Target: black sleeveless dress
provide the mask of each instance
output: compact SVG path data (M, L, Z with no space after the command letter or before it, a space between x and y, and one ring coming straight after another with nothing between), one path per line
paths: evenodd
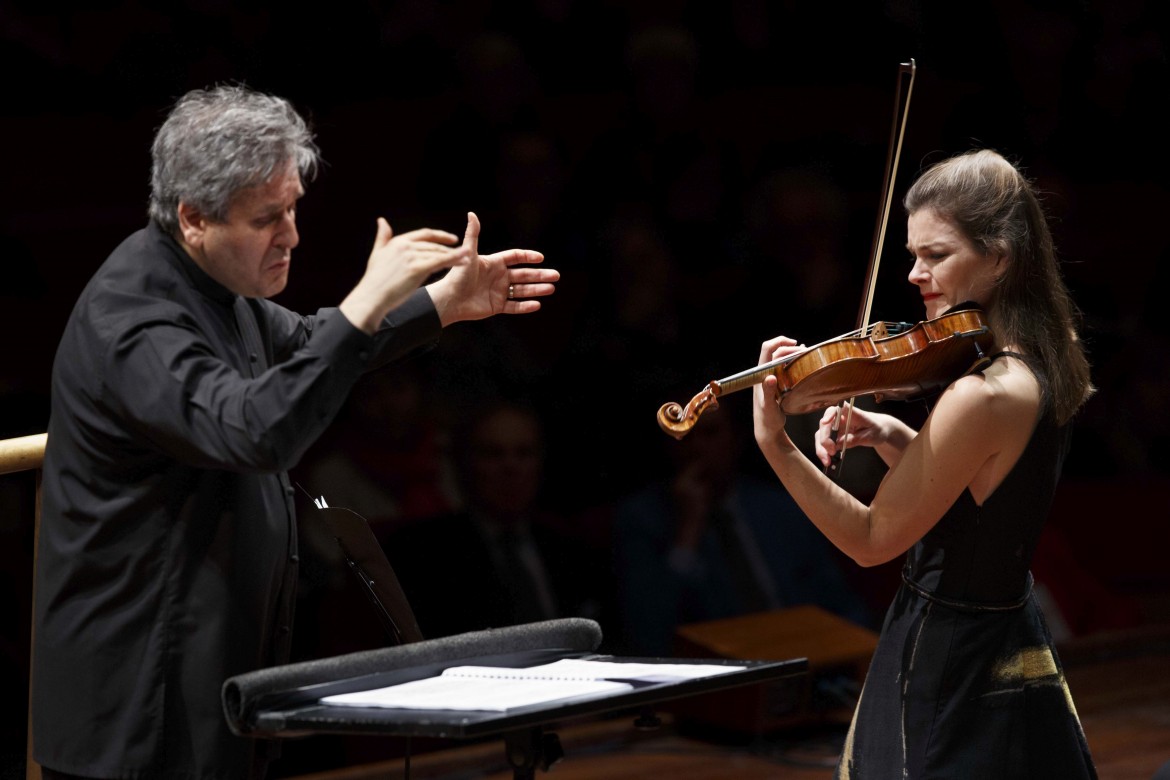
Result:
M907 553L902 583L889 609L835 775L839 780L966 778L973 780L1028 778L1096 778L1096 771L1048 629L1034 596L1029 565L1050 506L1069 441L1069 430L1044 416L1017 464L980 508L967 490L924 538Z

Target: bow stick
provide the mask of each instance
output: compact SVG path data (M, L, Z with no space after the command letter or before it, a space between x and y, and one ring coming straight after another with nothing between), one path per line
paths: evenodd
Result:
M917 65L913 58L907 63L900 63L897 76L894 114L884 176L885 180L880 209L871 251L871 255L858 317L857 329L859 333L867 333L880 261L894 188L894 181L898 167ZM844 413L839 407L830 431L830 439L837 443L843 413L845 418L845 431L848 433L855 398L851 397L844 406ZM846 449L845 438L841 440L842 445L834 454L824 472L835 478L840 478ZM903 76L909 76L904 105L901 100Z

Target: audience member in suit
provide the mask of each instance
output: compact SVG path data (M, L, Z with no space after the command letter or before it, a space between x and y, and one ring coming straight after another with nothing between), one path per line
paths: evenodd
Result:
M736 424L734 399L703 416L687 436L678 441L663 437L672 467L667 476L615 502L613 531L618 613L624 652L636 655L671 656L675 629L680 625L811 603L861 625L870 626L873 620L859 595L852 589L827 542L812 527L790 496L773 482L756 477L742 464L744 424Z
M586 617L599 620L603 599L597 592L609 579L604 558L591 554L559 518L540 507L545 462L542 423L536 411L512 401L495 401L475 410L453 431L450 449L464 504L459 510L415 523L390 536L385 549L427 638L562 617Z

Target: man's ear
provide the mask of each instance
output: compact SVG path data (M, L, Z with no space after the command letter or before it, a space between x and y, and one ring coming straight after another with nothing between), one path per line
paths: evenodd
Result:
M177 210L180 234L185 245L194 248L201 246L208 220L199 209L180 200Z

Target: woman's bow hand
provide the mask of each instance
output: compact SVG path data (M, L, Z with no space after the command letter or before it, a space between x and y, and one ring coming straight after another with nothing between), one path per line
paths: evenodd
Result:
M842 406L835 406L825 409L814 437L816 456L826 468L836 452L861 446L879 448L892 442L895 433L906 427L890 415L862 410L855 406L850 410ZM833 426L839 415L840 421L834 440ZM909 432L911 439L914 432Z

